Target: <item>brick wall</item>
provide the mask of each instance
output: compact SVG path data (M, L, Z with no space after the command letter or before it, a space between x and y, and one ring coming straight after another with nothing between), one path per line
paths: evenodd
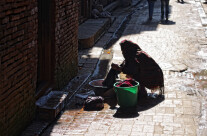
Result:
M35 102L34 98L36 86L37 72L37 4L36 0L1 0L0 3L0 135L5 136L18 135L33 118L35 107Z
M38 23L38 17L37 0L1 0L0 3L0 136L18 135L30 122L33 118L35 110L35 94L37 78L38 47L37 43ZM75 0L55 0L55 28L51 28L55 30L55 68L55 85L58 89L62 88L77 74L78 54L78 2Z
M55 33L55 42L56 60L55 77L56 87L59 89L63 87L68 83L70 79L76 76L78 68L78 17L78 5L79 5L77 0L56 0L56 5L55 20L56 24Z

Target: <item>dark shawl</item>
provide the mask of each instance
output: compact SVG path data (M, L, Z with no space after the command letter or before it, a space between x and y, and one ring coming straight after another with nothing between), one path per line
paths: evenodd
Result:
M154 59L149 56L146 52L142 51L142 49L136 44L130 41L125 40L120 43L122 52L125 59L125 61L121 64L123 73L131 75L132 77L140 83L140 85L147 87L149 89L154 89L158 87L160 88L164 87L164 81L162 69L159 66L154 60Z

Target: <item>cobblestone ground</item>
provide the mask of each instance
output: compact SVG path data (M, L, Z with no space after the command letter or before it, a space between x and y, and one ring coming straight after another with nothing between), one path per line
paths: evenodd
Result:
M202 26L198 10L198 3L193 0L185 0L184 5L174 0L170 0L170 20L168 24L163 24L159 23L160 15L160 8L159 1L156 2L153 21L150 23L146 23L148 13L146 8L139 10L132 14L131 19L128 23L120 39L114 44L113 48L114 56L112 62L120 62L122 58L119 46L120 41L124 39L128 39L139 44L142 49L155 59L164 71L165 79L165 100L161 101L150 99L143 106L142 104L138 106L138 114L132 114L135 116L115 116L119 113L117 109L110 109L107 103L102 111L85 111L80 108L68 106L57 121L47 128L43 136L53 136L66 135L70 136L74 135L81 136L142 136L184 136L207 135L206 128L206 112L205 110L207 107L205 99L206 93L206 80L207 82L206 71L207 47L205 34L205 30ZM117 10L114 14L120 14L121 10ZM148 104L148 107L143 108ZM108 29L112 31L113 28ZM105 41L100 39L103 43Z

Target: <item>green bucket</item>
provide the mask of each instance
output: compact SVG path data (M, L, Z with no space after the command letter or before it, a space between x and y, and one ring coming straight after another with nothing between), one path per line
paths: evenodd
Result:
M140 82L135 82L138 83L134 86L128 87L119 87L115 86L120 82L118 82L114 84L115 91L117 96L117 100L120 107L132 107L136 106L137 102L138 89L139 83Z

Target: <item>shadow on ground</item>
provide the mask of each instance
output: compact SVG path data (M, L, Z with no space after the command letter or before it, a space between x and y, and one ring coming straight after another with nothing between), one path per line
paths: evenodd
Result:
M147 99L143 99L139 101L138 102L137 108L137 112L139 112L147 110L157 105L165 100L165 98L164 97L150 98L150 97Z
M118 118L134 118L139 116L139 114L136 107L132 107L134 108L118 108L116 112L113 116L113 117Z
M138 101L138 103L136 107L128 108L118 108L116 112L113 116L113 117L118 118L134 118L139 116L139 113L138 112L144 111L149 109L157 105L166 99L164 97L150 98L148 97L147 99L143 99Z
M175 25L177 23L171 20L166 21L168 22L164 21L161 21L160 24L165 25Z

